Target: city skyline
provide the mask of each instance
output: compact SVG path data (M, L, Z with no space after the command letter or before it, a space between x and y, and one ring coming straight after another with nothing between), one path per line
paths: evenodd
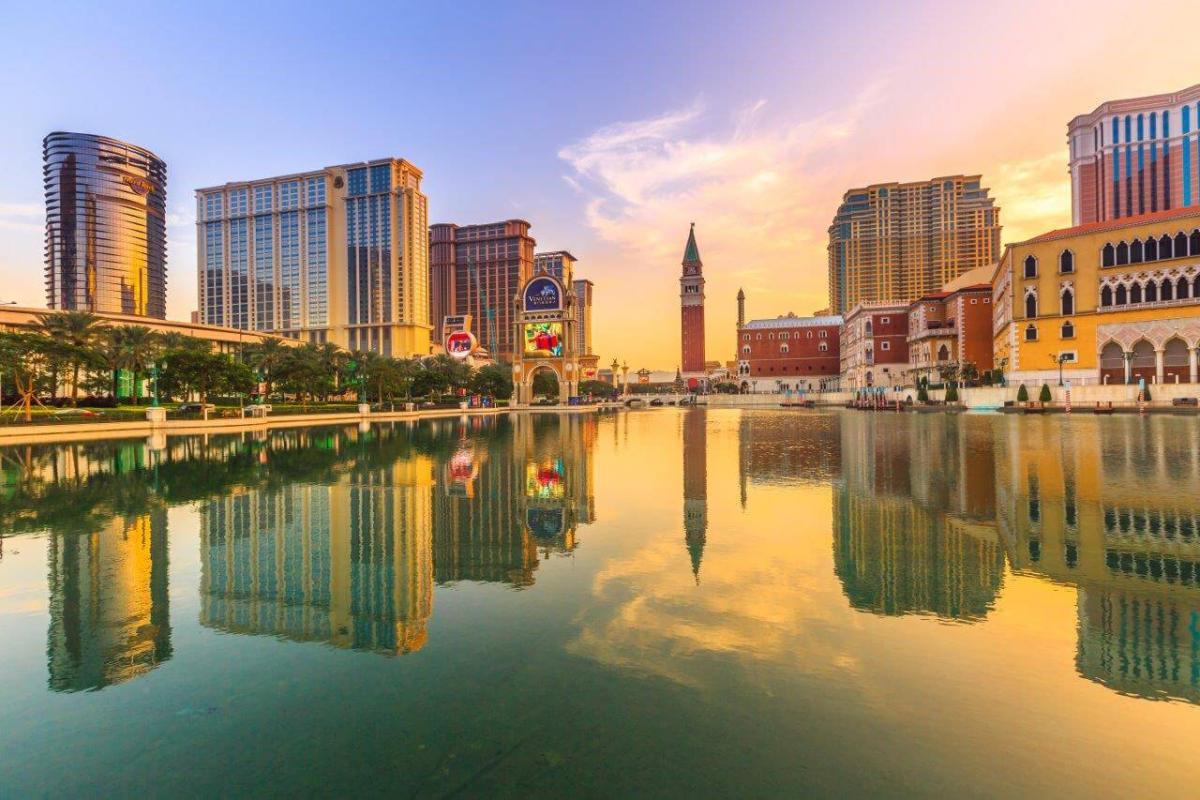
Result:
M712 8L670 3L628 14L529 5L518 9L528 36L519 42L494 37L486 10L407 9L414 34L363 35L384 9L365 5L346 11L334 29L317 6L300 6L288 20L271 19L268 11L238 11L244 24L231 29L221 10L154 9L128 17L117 31L108 12L70 5L55 9L78 19L51 42L40 35L49 9L17 8L9 16L17 47L5 55L9 107L22 109L0 135L0 163L9 179L0 195L0 302L44 305L42 286L44 216L38 145L51 130L78 130L136 142L164 158L172 174L168 213L168 318L185 320L197 306L194 190L254 175L285 175L318 165L356 162L386 154L404 155L424 170L431 220L529 219L542 249L571 249L584 265L581 276L605 287L595 313L595 352L652 367L675 368L680 348L676 331L649 337L636 323L638 305L662 306L675 296L679 229L694 219L702 230L710 304L705 333L714 342L730 342L737 287L777 303L762 315L809 314L826 304L825 231L846 187L948 174L981 174L1003 214L1005 244L1071 223L1067 124L1106 101L1181 91L1197 82L1185 53L1163 50L1153 68L1131 71L1104 57L1126 33L1119 17L1082 4L897 10L864 3L855 8L761 7L732 19ZM1006 64L1004 80L980 87L978 45L968 30L988 30L995 51L1040 52L1037 65ZM139 92L119 101L74 78L76 59L60 57L64 49L104 66L107 84L124 87L137 75ZM858 30L797 47L809 30L830 29L848 13L860 21ZM368 76L413 76L396 104ZM585 29L590 35L562 56L528 42L555 41ZM255 82L236 82L235 52L259 59ZM638 285L638 304L623 303L615 287ZM345 65L331 57L353 41L356 57ZM1188 10L1186 3L1163 2L1162 14ZM489 117L489 125L468 124L465 112ZM269 23L277 32L270 42L256 33ZM455 30L449 55L440 32Z

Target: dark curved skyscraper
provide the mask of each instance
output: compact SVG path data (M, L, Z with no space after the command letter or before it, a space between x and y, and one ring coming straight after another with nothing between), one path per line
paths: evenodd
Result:
M144 148L104 136L53 131L43 141L46 212L46 288L49 308L124 314L166 318L166 163Z

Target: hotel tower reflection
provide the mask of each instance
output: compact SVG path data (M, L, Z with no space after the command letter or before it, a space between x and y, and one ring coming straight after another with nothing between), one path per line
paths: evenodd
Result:
M927 614L967 622L982 620L992 607L1002 584L1004 561L994 522L994 478L991 457L992 418L974 416L859 414L846 416L841 426L842 478L833 484L833 539L835 570L852 607L884 615Z
M1029 421L1005 420L997 438L998 524L1013 568L1077 587L1078 632L1076 666L1081 676L1126 694L1155 699L1176 698L1200 704L1200 445L1193 420L1174 417L1096 419L1078 416L1066 424L1052 419ZM1069 426L1069 432L1054 430L1059 425Z
M201 624L228 633L266 635L389 654L415 653L427 643L427 625L433 613L434 585L470 581L502 583L517 588L532 586L539 559L574 549L578 525L594 521L590 463L596 420L567 416L520 415L511 420L479 419L434 422L423 428L379 429L338 438L336 476L327 483L290 483L278 488L240 488L204 504L201 513ZM424 437L416 450L408 447L409 435Z
M67 692L93 690L128 681L146 673L172 656L167 566L167 522L165 509L156 508L130 518L115 516L91 533L53 533L49 539L50 624L47 647L50 689Z

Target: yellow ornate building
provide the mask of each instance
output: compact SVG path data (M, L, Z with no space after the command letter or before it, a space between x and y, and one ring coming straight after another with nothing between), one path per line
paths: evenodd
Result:
M1057 382L1061 360L1063 377L1081 383L1193 383L1197 382L1197 351L1200 346L1200 209L1193 207L1059 229L1007 247L993 282L993 330L996 362L1015 380L1029 382Z

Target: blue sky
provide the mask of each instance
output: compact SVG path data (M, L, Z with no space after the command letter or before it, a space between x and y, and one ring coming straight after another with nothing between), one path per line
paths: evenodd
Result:
M1107 63L1105 50L1123 37L1121 22L1090 4L1065 3L1050 9L1020 0L1011 3L819 4L761 2L354 4L9 4L0 46L0 173L0 301L43 304L41 138L55 128L101 133L145 145L169 162L169 316L183 318L195 307L194 188L390 155L407 158L424 170L432 220L471 223L514 217L529 219L541 249L570 248L581 260L579 273L596 281L598 350L655 368L674 368L678 350L676 282L687 225L694 219L708 279L710 357L733 357L733 293L744 284L752 317L811 312L825 304L824 232L843 191L858 183L983 171L1013 236L1067 221L1065 122L1104 99L1178 89L1197 81L1184 51L1133 70Z

